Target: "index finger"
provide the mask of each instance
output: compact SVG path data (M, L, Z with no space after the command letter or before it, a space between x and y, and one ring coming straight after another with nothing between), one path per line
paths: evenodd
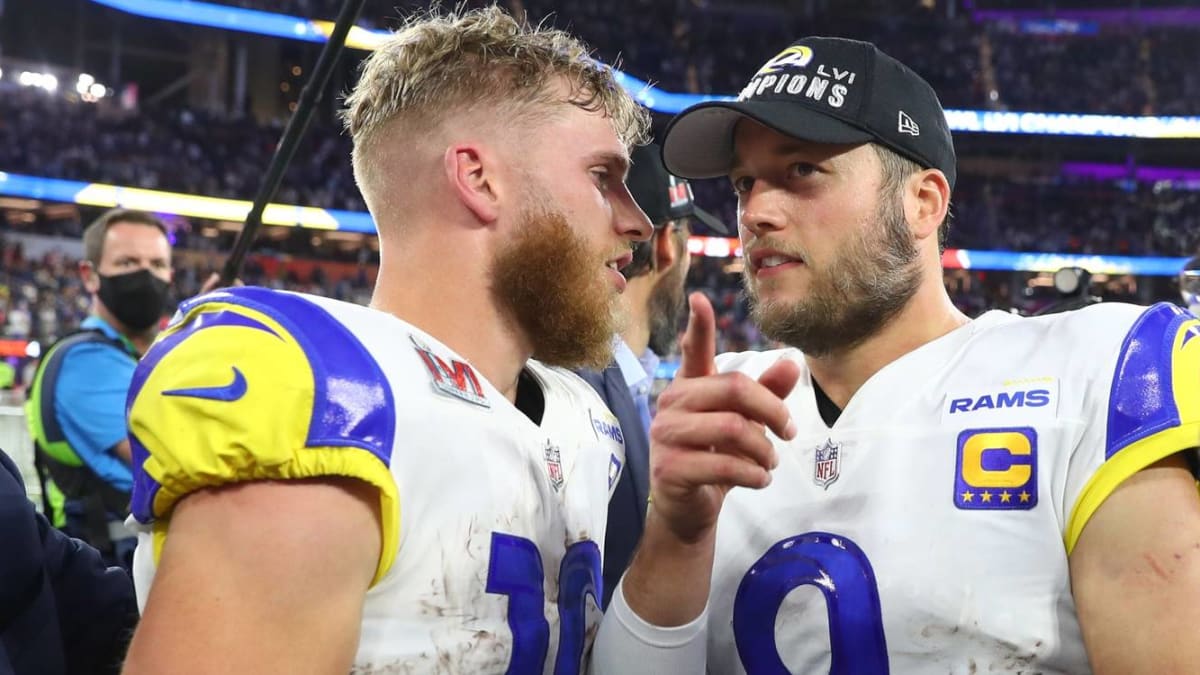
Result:
M716 333L714 311L710 302L703 293L695 292L689 296L689 320L684 334L680 342L681 356L681 365L677 376L685 378L700 377L714 374L716 370L715 363L715 339Z
M674 385L659 397L660 415L667 410L680 411L684 414L714 412L733 412L749 422L761 424L786 441L795 436L797 429L785 400L798 380L800 369L794 362L784 360L774 365L757 381L742 372L724 373L713 377L697 378Z

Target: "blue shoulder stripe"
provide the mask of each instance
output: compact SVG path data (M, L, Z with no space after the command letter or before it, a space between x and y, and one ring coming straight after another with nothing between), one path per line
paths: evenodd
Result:
M1200 359L1187 359L1184 355L1200 350L1200 323L1188 312L1168 303L1159 303L1146 310L1128 332L1119 352L1110 392L1105 455L1107 460L1130 444L1170 428L1179 426L1197 415L1196 411L1184 410L1181 415L1180 403L1190 406L1200 405L1200 401L1193 401L1195 385L1187 381L1188 376L1200 382L1200 368L1188 373L1192 360L1200 367Z
M312 374L312 409L307 424L305 447L353 447L366 450L389 467L395 432L394 398L391 387L380 366L348 328L322 308L300 296L260 288L246 287L223 290L183 304L178 321L152 346L136 370L127 400L127 416L155 368L164 358L201 331L221 326L268 333L283 344L292 341L301 349ZM131 434L135 475L133 511L143 523L153 518L152 507L159 484L141 468L149 453L142 440ZM253 363L212 363L215 372L228 379L231 367L244 369ZM265 424L273 417L272 410L240 411L236 414L261 415ZM271 387L269 373L260 373L259 386ZM200 358L220 356L219 352L201 351ZM180 390L160 393L181 395ZM263 321L264 317L283 331Z

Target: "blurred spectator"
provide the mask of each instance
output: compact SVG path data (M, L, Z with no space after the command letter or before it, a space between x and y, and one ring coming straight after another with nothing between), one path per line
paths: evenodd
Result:
M109 563L131 568L135 537L122 523L129 513L132 453L125 426L125 401L138 358L149 348L163 316L172 272L170 246L165 225L151 214L117 209L104 214L83 231L84 259L79 266L80 277L91 298L89 316L80 323L79 329L47 349L30 386L26 418L41 461L57 488L65 495L65 531L95 546ZM47 316L57 316L52 307Z

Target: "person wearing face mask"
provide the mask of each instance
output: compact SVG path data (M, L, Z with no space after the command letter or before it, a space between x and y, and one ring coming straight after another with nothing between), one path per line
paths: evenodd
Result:
M164 223L149 213L122 209L107 211L85 229L83 236L84 258L79 264L80 279L91 296L91 312L76 332L67 335L47 350L33 378L26 407L27 418L37 450L38 463L66 497L64 530L96 547L108 563L128 567L136 540L122 523L128 512L132 484L131 453L124 420L125 401L138 358L153 342L166 309L172 277L171 250Z

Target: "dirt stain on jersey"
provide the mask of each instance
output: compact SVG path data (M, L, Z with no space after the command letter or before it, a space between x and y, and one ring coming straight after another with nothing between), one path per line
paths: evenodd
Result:
M454 637L434 635L435 652L423 652L413 657L394 660L384 663L366 663L357 665L350 670L351 675L474 675L484 673L502 673L507 669L510 656L509 646L500 638L490 631L478 630L463 638L459 630Z

